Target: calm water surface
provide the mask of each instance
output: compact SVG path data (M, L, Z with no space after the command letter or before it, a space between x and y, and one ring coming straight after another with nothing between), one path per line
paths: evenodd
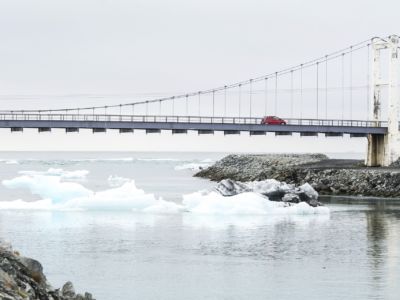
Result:
M99 300L114 299L400 299L400 202L393 200L377 200L342 198L323 198L324 203L330 208L330 214L305 216L287 215L283 216L197 215L189 213L171 214L148 214L119 211L65 212L50 211L8 210L0 211L0 237L9 241L23 254L40 260L50 281L56 288L68 280L73 281L78 291L90 290ZM50 154L30 153L18 158L16 154L4 153L0 171L0 180L17 177L19 171L45 171L49 168L62 168L69 171L86 170L91 172L79 184L96 191L110 189L107 179L112 175L135 179L139 188L179 203L183 194L213 187L214 183L190 177L192 170L176 170L177 166L216 160L222 154L111 154ZM35 202L39 197L24 189L10 190L0 187L3 202L18 199Z

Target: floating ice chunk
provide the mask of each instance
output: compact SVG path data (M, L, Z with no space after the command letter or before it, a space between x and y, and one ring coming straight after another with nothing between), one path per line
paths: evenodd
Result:
M137 187L134 181L118 178L120 186L102 191L95 192L75 182L63 182L61 176L39 175L30 172L30 175L23 175L10 180L5 180L1 183L6 187L15 189L19 188L28 189L33 194L41 196L42 200L31 202L27 202L20 200L5 202L0 202L0 209L52 210L119 210L146 213L176 213L184 211L196 214L253 215L312 214L324 214L329 213L329 209L324 207L312 207L306 203L293 204L282 202L271 201L265 196L259 193L247 191L229 197L225 197L215 190L210 192L198 192L183 196L182 204L166 201ZM277 188L283 187L275 181L271 181L257 188L261 190L273 191ZM308 185L303 185L304 191L315 196L312 187ZM56 169L47 173L55 174L62 173Z
M65 202L70 199L82 197L87 197L94 193L90 190L77 183L71 182L61 182L61 177L51 176L45 176L41 175L31 176L23 175L10 180L3 180L2 183L5 187L15 189L21 188L30 190L32 194L41 196L44 199L51 199L53 203L61 203Z
M312 207L304 202L297 204L290 204L283 202L270 201L268 198L260 194L252 192L246 192L229 197L222 196L220 193L213 191L205 194L198 192L186 195L183 195L183 205L186 210L193 213L206 214L252 214L256 215L277 214L324 214L329 213L329 209L324 207Z
M295 187L292 185L290 185L284 182L281 182L274 179L266 179L268 180L261 181L247 182L246 185L255 192L268 195L268 194L279 193L279 192L284 193L293 189Z
M204 159L200 162L202 163L205 163L210 164L216 162L212 159L208 158Z
M244 183L229 179L225 179L220 181L215 189L217 191L224 196L231 196L246 192L253 192L261 194L268 197L270 200L274 200L288 202L296 202L305 201L312 206L319 206L318 197L318 193L307 183L297 188L294 184L289 184L272 179L261 181L246 182Z
M158 199L152 194L145 193L142 189L137 188L133 180L123 184L122 186L115 188L94 193L88 197L74 198L67 201L63 207L69 209L78 208L88 210L131 210L137 212L166 213L176 213L182 210L181 206L175 203L166 201L161 198Z
M188 164L179 165L174 168L176 170L186 170L199 171L206 168L210 166L209 164L205 163L186 163Z
M108 178L108 182L111 187L117 187L121 186L125 183L130 181L130 179L118 176L116 176L110 175Z
M262 181L256 181L243 183L229 179L225 179L220 182L216 188L222 195L226 196L230 196L238 194L245 192L253 192L265 195L272 199L277 198L281 198L290 191L294 191L294 186L287 184L284 182L280 182L274 179L270 179Z
M9 201L0 201L0 210L37 210L42 211L53 210L56 206L52 203L51 199L47 199L29 202L18 199L19 200Z
M166 201L160 198L157 199L153 194L149 194L138 188L133 180L126 182L119 187L98 192L94 192L77 183L71 182L63 182L60 177L37 175L33 176L23 175L10 180L3 180L3 186L14 189L21 188L30 190L32 194L41 196L43 200L28 202L20 200L0 202L0 209L53 210L129 210L137 212L166 213L175 213L183 210L182 206L175 203Z
M19 161L18 160L10 159L0 159L0 162L6 164L19 164Z
M310 199L317 200L319 196L318 192L314 190L314 188L308 183L306 183L301 186L298 188L302 191L307 195Z
M16 160L9 160L5 161L5 164L18 164L20 163Z

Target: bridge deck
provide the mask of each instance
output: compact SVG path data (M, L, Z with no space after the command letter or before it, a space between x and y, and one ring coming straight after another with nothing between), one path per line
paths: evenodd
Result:
M131 129L154 130L168 130L184 132L188 130L199 130L235 132L245 131L252 132L283 132L316 133L359 134L387 134L387 122L379 122L356 120L336 120L314 119L286 119L288 125L266 125L260 124L261 118L237 118L215 117L171 116L141 116L119 115L108 115L50 114L46 115L40 114L0 114L0 128L38 128L91 129L114 129L127 130Z

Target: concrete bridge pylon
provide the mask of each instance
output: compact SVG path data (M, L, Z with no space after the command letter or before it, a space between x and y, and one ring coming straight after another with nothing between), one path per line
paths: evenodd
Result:
M399 45L399 36L393 35L386 40L378 38L373 39L371 45L372 51L371 83L371 100L373 109L372 112L372 119L378 127L381 120L381 107L382 87L387 85L388 109L388 131L385 135L370 134L368 137L368 146L366 162L366 166L388 166L400 158L400 143L399 120L400 97L399 90L399 74L400 68ZM388 63L389 61L387 81L383 81L381 72L382 58L382 54L385 50L389 55Z

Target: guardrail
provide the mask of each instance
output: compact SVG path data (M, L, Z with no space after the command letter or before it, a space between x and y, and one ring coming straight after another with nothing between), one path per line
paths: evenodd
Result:
M254 124L261 124L262 118L248 117L217 117L195 116L180 116L138 115L121 115L87 114L49 114L15 113L4 113L0 115L0 120L7 121L85 121L108 122L131 122L154 123L195 123L218 124L244 124L249 125ZM334 119L301 119L287 118L289 119L284 119L288 125L321 126L371 127L387 127L387 121L346 120Z

